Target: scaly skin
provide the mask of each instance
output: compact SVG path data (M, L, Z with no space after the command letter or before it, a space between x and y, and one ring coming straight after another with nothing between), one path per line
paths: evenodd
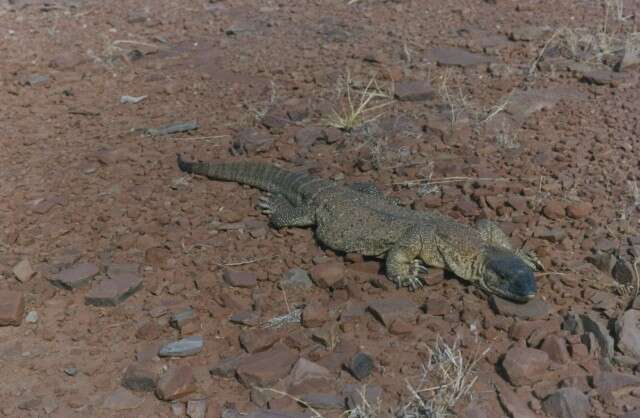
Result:
M370 256L384 257L387 276L399 285L414 289L422 285L417 274L425 269L420 263L445 269L491 293L520 302L531 299L536 293L534 270L543 268L535 256L513 248L504 233L491 221L479 220L474 227L461 224L439 213L410 210L387 198L372 185L361 183L347 186L304 174L290 172L269 164L254 162L222 162L218 163L186 162L178 154L178 166L182 171L206 176L212 179L232 181L253 186L270 193L268 197L263 198L260 205L265 213L269 214L272 225L277 228L314 226L317 239L323 244L336 251L359 253Z

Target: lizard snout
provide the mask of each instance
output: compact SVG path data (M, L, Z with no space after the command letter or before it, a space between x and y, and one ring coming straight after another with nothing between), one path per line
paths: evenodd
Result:
M497 254L490 257L486 265L486 276L484 282L489 291L503 297L519 302L525 302L535 297L537 290L536 280L532 269L522 260L515 255L507 254Z

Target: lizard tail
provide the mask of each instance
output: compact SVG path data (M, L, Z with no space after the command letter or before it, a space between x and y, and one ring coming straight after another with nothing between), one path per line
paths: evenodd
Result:
M183 160L180 154L177 154L177 164L181 171L205 176L211 179L231 181L252 186L265 191L280 193L286 196L289 200L294 201L301 197L300 190L303 185L313 182L314 178L302 173L287 171L270 164L251 161L225 162L191 162Z

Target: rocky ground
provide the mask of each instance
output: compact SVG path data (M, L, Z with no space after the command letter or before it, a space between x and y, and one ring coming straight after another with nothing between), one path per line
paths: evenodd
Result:
M442 417L443 411L463 417L640 417L640 303L635 260L640 255L638 163L640 92L637 87L640 40L632 1L445 0L211 1L161 1L0 0L0 174L0 256L0 415L11 417L256 417L339 416L346 410L351 417ZM497 221L516 245L536 251L547 270L538 275L539 297L522 306L493 297L436 269L431 269L420 292L397 289L382 275L380 261L319 248L310 229L274 230L256 208L259 190L184 175L175 167L176 152L201 160L254 158L340 181L370 181L405 205L421 210L439 210L467 224L482 215Z

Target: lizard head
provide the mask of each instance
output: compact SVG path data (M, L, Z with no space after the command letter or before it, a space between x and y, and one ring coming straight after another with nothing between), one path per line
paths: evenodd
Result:
M536 280L532 268L528 265L518 256L510 251L493 247L484 252L484 268L479 281L480 287L490 293L518 302L525 302L531 299L535 296L537 289Z

